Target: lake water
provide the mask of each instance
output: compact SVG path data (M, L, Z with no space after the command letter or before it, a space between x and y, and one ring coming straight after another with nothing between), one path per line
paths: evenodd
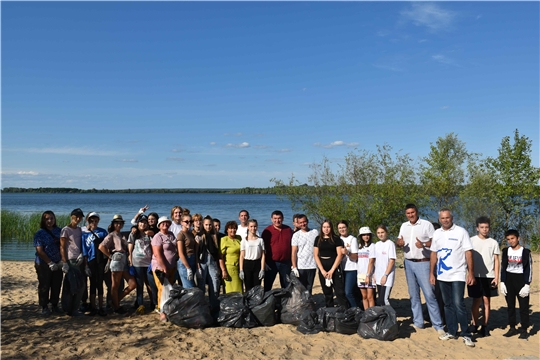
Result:
M114 214L121 214L128 224L141 207L148 204L150 209L146 212L156 212L161 216L165 215L170 217L170 211L172 207L177 205L190 210L191 214L200 213L203 217L207 215L220 219L223 229L226 222L232 220L238 221L238 212L243 209L249 210L250 218L257 219L261 229L271 224L271 213L275 210L281 210L284 214L286 224L291 225L294 212L289 202L280 200L274 195L220 194L69 194L43 194L21 193L19 194L1 194L1 209L27 214L51 210L56 214L69 214L74 208L81 208L85 215L92 211L98 212L101 218L100 226L106 229ZM1 244L1 260L33 260L35 250L31 244L2 239ZM67 224L57 224L62 226Z

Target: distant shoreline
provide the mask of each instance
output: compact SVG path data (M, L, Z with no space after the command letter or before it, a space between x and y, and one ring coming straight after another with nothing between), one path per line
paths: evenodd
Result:
M1 190L2 193L60 193L67 194L71 193L75 194L84 193L161 193L199 193L222 194L276 194L276 190L274 187L262 188L255 188L249 187L232 189L230 188L186 188L168 189L164 188L154 189L120 189L116 190L112 189L89 189L67 188L29 188L7 187Z

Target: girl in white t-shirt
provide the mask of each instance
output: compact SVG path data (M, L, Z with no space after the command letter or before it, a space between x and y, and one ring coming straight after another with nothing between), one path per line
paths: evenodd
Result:
M376 233L379 240L375 245L375 269L374 274L377 287L377 306L390 305L389 296L394 283L395 271L395 263L396 255L395 244L390 240L388 240L388 231L385 225L379 225L377 228Z
M252 288L258 285L261 285L261 282L264 277L265 251L263 239L258 234L258 224L256 219L250 219L248 223L248 231L245 239L242 239L240 245L239 274L240 278L244 283L246 293Z
M348 223L346 220L341 220L337 225L339 234L344 243L344 246L342 250L343 255L342 264L341 264L344 271L344 277L345 293L348 301L351 307L361 307L361 296L357 286L356 287L357 277L358 242L357 238L349 234Z
M371 307L375 306L374 292L375 292L376 285L373 279L373 272L375 252L375 246L372 242L372 233L369 227L361 227L359 230L359 242L357 266L357 282L361 292L364 309L365 310Z

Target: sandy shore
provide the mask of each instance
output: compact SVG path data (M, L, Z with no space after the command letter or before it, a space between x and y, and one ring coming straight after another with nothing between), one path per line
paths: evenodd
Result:
M459 340L445 342L438 340L435 330L431 327L421 330L414 329L411 324L410 302L403 269L397 269L395 285L392 291L391 302L397 312L400 325L399 338L391 342L363 339L357 335L343 335L335 333L321 333L314 335L304 335L296 331L296 327L282 324L271 327L247 329L211 328L199 330L181 328L169 323L159 323L157 313L143 315L71 318L54 314L48 317L41 316L37 302L37 279L32 262L1 261L1 359L169 359L184 358L197 359L208 358L233 359L376 359L399 358L418 359L422 358L479 359L500 359L519 358L538 359L540 352L540 336L537 332L540 326L539 289L539 254L534 254L534 281L531 287L531 323L533 327L529 341L502 337L507 319L505 299L501 296L492 299L491 336L476 339L476 348L468 348ZM314 288L315 300L319 306L324 302L320 286ZM134 293L122 302L126 305L134 302ZM471 300L465 301L470 311Z

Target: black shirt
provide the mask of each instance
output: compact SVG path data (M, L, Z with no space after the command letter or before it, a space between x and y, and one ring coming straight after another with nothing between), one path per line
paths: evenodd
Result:
M321 238L320 244L319 241L320 236L317 236L314 243L314 246L319 248L319 257L330 257L335 259L337 256L336 248L340 246L343 247L344 245L343 241L340 237L334 236L331 241L329 238Z

